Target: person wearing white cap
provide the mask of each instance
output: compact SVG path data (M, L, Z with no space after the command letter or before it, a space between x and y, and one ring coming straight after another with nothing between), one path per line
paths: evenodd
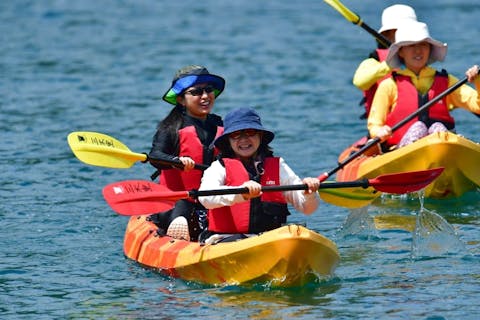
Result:
M353 83L358 89L362 90L364 96L360 104L365 106L365 112L360 118L367 119L370 109L372 100L376 90L378 82L390 74L391 68L386 64L385 60L388 53L388 48L384 46L378 41L378 48L369 54L369 58L362 61L355 71L353 79ZM377 31L392 43L395 41L395 33L401 23L406 20L417 21L417 17L413 8L409 6L401 4L395 4L384 9L382 15L382 27Z
M446 90L459 81L455 76L448 74L445 70L439 71L428 65L437 61L443 61L447 52L447 44L443 43L432 38L425 23L410 21L401 25L396 32L396 41L390 46L386 61L390 67L396 69L389 78L380 83L375 95L367 122L370 137L378 137L382 140L384 149L388 151L396 147L402 147L434 132L441 131L454 130L455 126L454 118L450 114L450 109L459 107L470 111L476 114L480 114L480 86L479 67L475 65L469 68L465 73L468 81L475 84L476 90L466 84L451 93L432 106L425 112L399 128L392 134L391 128L433 98Z

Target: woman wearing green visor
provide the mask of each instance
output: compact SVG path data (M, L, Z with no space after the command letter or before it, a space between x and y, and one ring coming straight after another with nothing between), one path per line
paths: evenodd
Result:
M200 184L203 172L194 168L196 163L209 165L214 159L216 152L212 141L223 133L223 123L221 117L211 113L216 99L222 92L225 86L225 81L222 77L210 73L204 66L192 65L182 68L176 72L170 87L164 95L163 100L175 106L170 113L159 123L149 155L149 161L160 173L160 183L175 191L198 189ZM195 241L201 231L198 216L206 215L206 210L197 200L179 200L174 208L166 212L159 213L151 216L152 221L156 223L163 232L170 236ZM179 160L183 165L183 169L174 168L161 160Z

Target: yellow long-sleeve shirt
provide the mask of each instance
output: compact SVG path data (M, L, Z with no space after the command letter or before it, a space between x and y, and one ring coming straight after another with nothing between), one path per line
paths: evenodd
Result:
M377 90L373 100L371 110L367 122L368 129L371 137L375 137L378 129L385 125L386 119L388 114L393 111L396 106L397 98L397 87L395 82L391 77L381 82ZM480 115L480 76L475 77L475 83L476 90L470 86L465 84L445 97L446 101L450 109L459 108L465 109ZM397 73L402 75L409 76L418 92L425 94L429 89L432 86L436 70L428 66L423 68L418 76L408 69L399 70ZM459 81L456 77L449 74L448 77L449 87Z
M391 72L391 69L385 61L381 62L373 58L369 58L362 61L355 71L353 79L353 83L359 90L365 91L369 89L373 85Z

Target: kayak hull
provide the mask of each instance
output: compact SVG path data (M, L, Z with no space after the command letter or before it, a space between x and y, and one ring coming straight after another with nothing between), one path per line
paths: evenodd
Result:
M337 173L337 181L348 181L360 178L372 178L382 174L423 170L441 167L445 168L442 174L425 189L425 197L439 199L459 197L467 192L476 190L480 184L480 170L478 164L480 157L480 145L460 136L450 132L440 132L432 134L406 146L384 154L372 156L360 156L347 165ZM347 158L352 148L350 147L339 156L339 162Z
M143 216L131 217L127 227L124 240L124 252L127 257L147 267L153 268L166 275L185 280L210 285L236 285L266 283L272 286L285 287L302 286L308 283L332 276L340 258L335 244L327 238L300 225L289 225L255 236L237 241L202 245L197 242L191 242L158 235L156 231L157 227Z

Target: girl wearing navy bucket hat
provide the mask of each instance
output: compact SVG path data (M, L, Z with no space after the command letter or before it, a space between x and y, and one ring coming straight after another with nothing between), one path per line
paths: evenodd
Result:
M201 179L202 171L193 168L196 163L209 165L217 154L213 144L214 139L223 133L223 125L221 117L211 112L217 97L224 91L225 81L222 77L210 73L205 67L197 65L189 65L178 70L175 74L170 87L163 96L163 100L175 106L170 112L158 125L148 157L149 161L158 171L152 177L160 176L159 182L174 191L198 189ZM149 218L167 235L188 240L196 240L201 230L195 213L201 214L207 212L200 203L192 200L179 200L172 210L153 215ZM179 160L182 164L181 168L176 168L165 164L172 160Z
M208 230L200 235L200 240L209 243L216 241L231 241L277 228L286 223L289 212L287 206L289 202L295 209L306 214L311 214L317 209L319 202L318 190L320 183L319 179L309 177L301 180L280 156L275 158L269 144L274 138L274 133L264 128L259 115L251 108L240 108L232 111L225 116L224 123L224 133L215 140L214 144L220 151L220 155L204 173L199 190L239 187L245 187L250 191L245 194L234 194L214 196L199 197L199 201L208 209ZM299 184L308 184L308 191L262 192L261 186Z

